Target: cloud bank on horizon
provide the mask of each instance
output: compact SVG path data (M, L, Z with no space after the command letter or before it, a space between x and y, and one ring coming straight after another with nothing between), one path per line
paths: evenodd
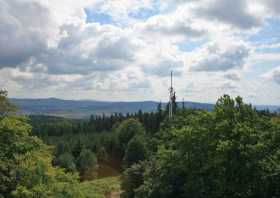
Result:
M0 0L0 87L8 90L11 97L53 97L77 99L118 100L167 100L168 95L167 90L170 70L174 70L176 90L180 99L207 102L213 102L220 96L225 93L235 96L240 95L244 97L246 101L256 104L280 104L280 0L165 0L77 0Z

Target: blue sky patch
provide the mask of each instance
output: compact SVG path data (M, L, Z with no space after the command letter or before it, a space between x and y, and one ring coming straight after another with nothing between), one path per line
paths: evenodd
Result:
M130 17L141 20L146 20L151 17L157 15L161 14L165 14L173 11L176 10L177 7L175 3L171 3L166 7L161 7L161 1L157 0L154 0L152 5L153 6L149 8L147 7L140 8L136 11L132 12L129 13L129 17Z
M269 61L259 62L253 65L251 70L247 73L246 78L247 80L251 80L254 79L262 74L263 74L271 70L280 64L280 61L274 60Z
M262 48L256 49L256 52L263 53L280 53L280 47L276 47L278 48Z
M109 15L105 13L98 11L97 11L90 9L84 9L87 17L86 18L86 22L89 23L95 22L99 23L103 25L104 24L112 24L113 22L112 17Z
M177 45L180 50L186 52L190 52L197 48L201 45L207 41L204 40L202 41L190 41L178 43Z
M277 40L280 42L280 19L272 18L266 21L267 24L256 34L251 36L249 39L249 41L253 42L272 43L270 42L275 43L276 39Z
M145 20L155 15L157 15L161 12L157 9L149 8L140 8L140 9L136 11L138 12L133 12L129 13L129 15L130 17L142 20Z

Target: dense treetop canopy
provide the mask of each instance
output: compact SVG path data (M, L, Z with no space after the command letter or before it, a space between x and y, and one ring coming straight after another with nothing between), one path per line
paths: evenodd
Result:
M39 138L31 135L31 127L27 122L27 118L10 114L12 112L14 112L14 106L9 103L6 97L6 92L1 92L0 112L4 112L1 117L0 122L0 198L31 198L35 197L46 198L86 198L103 198L105 192L110 192L110 190L116 186L117 181L113 180L104 181L107 189L101 191L98 182L85 182L81 183L78 174L75 172L64 172L66 170L52 165L53 157L52 147L48 146ZM84 166L96 160L95 156L90 151L84 150L81 156L81 166ZM61 160L64 162L66 167L68 167L68 163L71 156L65 154ZM107 184L112 181L112 185Z
M213 111L177 108L175 115L171 118L166 117L166 111L159 107L157 112L147 113L139 112L133 115L118 115L107 117L92 117L89 121L79 120L68 120L57 118L31 117L31 123L27 118L14 114L16 108L7 101L7 92L1 91L0 96L0 198L24 197L104 197L104 193L98 194L96 185L100 185L107 192L119 185L117 180L109 180L101 184L96 179L91 182L83 182L79 180L95 179L99 161L105 162L111 157L119 157L124 171L122 185L123 190L122 197L127 198L166 198L172 197L213 198L235 197L244 198L273 198L280 197L280 119L279 115L264 111L258 111L250 105L244 103L241 97L232 98L226 94L218 99ZM35 132L31 126L29 122L35 126ZM47 146L45 142L54 146Z
M176 116L162 125L161 131L157 134L158 144L157 149L146 162L141 163L137 166L133 166L127 170L124 185L127 190L125 194L126 197L207 197L213 198L224 197L240 197L244 198L255 197L280 197L279 187L280 177L280 131L279 118L262 115L249 105L243 103L242 98L238 97L233 99L226 95L218 100L213 112L188 110L178 112ZM126 180L131 181L128 185ZM142 169L144 173L138 172ZM138 179L132 176L137 175Z

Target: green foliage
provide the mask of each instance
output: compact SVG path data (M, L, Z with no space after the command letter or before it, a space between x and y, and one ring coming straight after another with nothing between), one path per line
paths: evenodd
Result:
M30 135L32 130L25 117L9 116L6 114L0 121L0 197L11 198L87 198L85 197L100 198L104 197L112 190L119 190L119 179L115 178L110 178L102 180L98 180L93 182L86 182L80 183L78 174L65 173L64 169L59 168L52 166L53 157L52 154L52 148L43 143L39 138ZM96 157L90 150L82 150L79 156L82 165L91 165L96 162ZM71 167L71 162L74 160L70 153L64 153L57 158L67 167Z
M86 195L85 198L103 198L108 197L109 194L114 191L119 192L120 190L120 178L118 177L106 177L108 178L96 179L92 181L87 181L80 184L80 188L82 192Z
M126 150L129 142L135 135L144 135L144 129L141 123L138 121L134 119L129 119L124 121L120 124L120 125L117 130L118 130L118 137L120 144L121 148L121 152L124 153L125 153Z
M145 139L143 137L139 136L134 136L129 142L126 150L125 153L124 159L126 164L128 167L135 163L136 163L145 159L146 158L146 154L147 152L146 147L144 143Z
M130 114L125 115L117 114L110 116L92 116L89 121L81 121L48 117L31 117L30 123L35 126L34 131L24 117L11 116L15 108L7 101L6 92L0 92L0 197L44 197L73 197L82 198L86 197L99 198L109 196L111 191L120 192L120 178L109 178L80 182L79 180L89 180L96 177L98 162L97 158L106 162L107 157L111 155L123 159L127 167L124 173L122 185L123 192L121 197L128 198L136 197L143 198L171 197L218 198L251 198L280 197L279 185L280 181L280 123L279 115L266 111L258 112L250 105L244 104L241 97L233 99L226 95L218 100L213 111L209 112L201 110L176 109L176 115L162 123L166 115L159 103L158 112ZM38 138L30 134L41 136L47 144L54 145L55 149L45 144ZM53 149L55 154L54 160L52 154ZM79 170L80 176L74 170ZM52 163L61 167L54 167ZM155 133L160 126L160 131Z
M73 134L78 133L78 124L83 121L77 120L64 118L51 116L39 115L30 115L29 118L29 122L31 126L32 124L32 132L33 134L43 138L50 136L62 136L66 134Z
M65 173L62 169L56 168L51 165L52 157L49 147L42 143L40 139L30 136L31 127L26 122L26 118L16 117L6 117L0 121L0 142L1 148L0 157L1 163L0 170L0 179L1 181L0 190L2 197L59 197L65 190L65 194L69 193L69 197L76 197L79 193L74 187L78 180L77 176ZM68 190L64 189L65 187L74 185ZM61 186L58 190L57 186Z
M207 197L211 198L236 197L244 198L263 197L280 197L279 187L280 181L280 148L279 144L280 136L280 127L278 122L268 116L260 114L249 105L243 103L242 99L238 97L234 100L226 95L219 99L213 112L186 110L177 113L175 117L162 125L162 131L156 136L160 138L156 152L144 164L145 169L139 177L144 177L143 181L141 185L137 184L134 188L126 184L129 179L124 180L124 188L130 197L179 197ZM134 177L135 171L127 171L127 178Z
M89 150L96 155L96 158L101 159L106 161L108 157L113 155L116 156L119 154L117 152L119 149L117 138L117 134L114 132L105 132L103 133L94 133L90 134L86 133L82 134L78 134L58 136L50 136L45 138L45 141L49 144L55 146L55 160L54 158L55 165L64 167L64 165L59 163L62 162L58 158L65 153L70 153L74 158L74 162L77 170L83 175L85 174L82 171L86 169L79 169L79 157L83 149ZM96 172L91 174L92 178L96 178ZM91 171L96 171L96 168L92 167ZM88 176L87 179L91 179Z
M17 111L17 108L12 104L11 104L7 98L7 91L3 90L0 90L0 118L1 118L11 113L13 113Z
M91 116L89 121L86 125L84 131L89 132L101 132L114 130L119 124L126 120L131 119L135 119L139 121L144 127L146 132L153 134L159 130L160 123L165 119L166 113L162 110L163 108L161 103L159 103L156 112L144 112L144 113L140 110L136 113L128 113L124 115L125 114L118 113L112 114L114 115L107 116L103 114L102 116L98 115L93 115Z
M65 153L64 153L58 156L59 157L55 160L54 164L58 165L63 168L64 168L68 171L72 171L72 172L76 170L76 165L74 160L75 160L72 154L67 152Z
M131 198L135 197L136 192L140 189L139 188L143 183L143 175L145 170L144 165L144 163L135 163L137 164L133 164L131 167L127 168L125 172L124 171L124 176L122 184L122 189L125 189L125 191L123 192L121 197L126 198Z
M83 149L80 154L77 160L77 166L79 170L80 174L82 180L89 180L93 179L97 177L97 173L98 163L96 155L91 150L87 149Z
M66 168L66 170L71 171L78 166L78 159L82 149L89 149L97 155L97 157L103 161L110 161L110 157L122 159L124 156L129 142L132 137L134 137L134 133L143 133L144 128L149 132L145 134L150 136L158 130L161 122L165 116L160 103L156 112L144 113L140 112L133 114L116 114L108 116L102 115L103 116L92 115L88 121L84 120L76 120L50 116L34 115L29 116L30 120L29 123L33 126L32 133L33 134L43 139L45 143L55 146L55 155L54 164ZM75 164L70 163L70 157L64 156L65 152L73 155ZM81 171L79 168L76 170ZM82 172L79 174L84 175Z

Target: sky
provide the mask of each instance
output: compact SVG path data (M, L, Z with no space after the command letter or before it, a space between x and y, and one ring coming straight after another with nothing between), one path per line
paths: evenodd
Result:
M9 93L9 97L26 98L40 98L53 97L67 99L86 99L111 101L168 100L169 74L172 69L174 76L174 85L178 100L205 102L214 102L225 93L234 97L238 95L242 96L246 102L257 104L265 104L280 105L280 0L274 0L92 0L0 0L0 89L6 89Z

